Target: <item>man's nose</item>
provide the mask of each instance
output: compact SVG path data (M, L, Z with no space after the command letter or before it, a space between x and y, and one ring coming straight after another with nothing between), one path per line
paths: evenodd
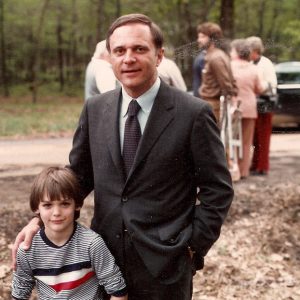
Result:
M128 49L125 54L124 58L124 62L127 63L132 63L136 61L134 54L134 52L130 49Z

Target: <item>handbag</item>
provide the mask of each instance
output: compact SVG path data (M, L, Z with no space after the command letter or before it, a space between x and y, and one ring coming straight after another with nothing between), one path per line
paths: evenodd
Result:
M265 94L257 96L257 109L259 113L267 113L275 111L277 107L278 103L278 95L275 93L274 93L272 88L270 84L268 84L268 88Z

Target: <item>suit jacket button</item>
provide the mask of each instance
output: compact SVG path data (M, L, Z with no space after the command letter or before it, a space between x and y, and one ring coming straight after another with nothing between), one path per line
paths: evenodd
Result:
M117 234L116 237L118 239L120 239L121 235L120 237L120 234Z
M128 201L128 197L124 196L123 198L122 196L122 202L127 202Z

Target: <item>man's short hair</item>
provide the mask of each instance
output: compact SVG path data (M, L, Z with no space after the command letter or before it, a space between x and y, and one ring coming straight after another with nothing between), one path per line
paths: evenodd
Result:
M264 51L264 47L261 38L260 38L256 36L252 36L247 38L247 41L249 44L251 51L255 51L259 54L262 55Z
M140 23L148 26L152 35L154 44L156 48L157 49L158 49L162 48L164 40L162 32L158 25L151 20L148 16L141 14L127 14L129 15L124 15L115 20L112 24L108 30L106 40L106 46L109 52L111 51L110 46L110 37L117 28L128 24Z
M44 198L46 195L50 201L65 199L73 199L75 203L76 208L82 207L84 198L81 196L79 183L75 175L71 169L66 167L58 167L54 166L45 169L39 174L36 177L33 184L31 189L30 200L30 207L33 212L37 212L40 203ZM81 211L75 211L75 221L79 216Z
M223 39L223 33L221 28L218 24L211 22L204 22L206 23L199 24L197 28L197 32L200 33L201 33L209 37L211 41L215 43L216 42L221 41L219 40Z

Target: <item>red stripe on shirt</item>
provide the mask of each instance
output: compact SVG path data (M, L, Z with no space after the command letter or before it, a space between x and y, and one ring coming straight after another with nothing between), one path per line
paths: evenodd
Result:
M76 288L87 281L92 277L96 274L95 273L94 271L91 271L85 275L81 278L77 280L68 282L63 282L58 284L52 285L50 285L57 293L63 290L70 290Z

